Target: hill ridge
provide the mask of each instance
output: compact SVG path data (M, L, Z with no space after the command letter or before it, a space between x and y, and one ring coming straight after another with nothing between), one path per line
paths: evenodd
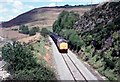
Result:
M44 19L40 17L39 18L40 14L46 13L50 13L49 12L51 13L53 10L53 14L56 13L57 13L57 15L61 12L63 11L61 10L72 10L76 8L84 8L84 10L86 6L86 8L90 8L88 7L90 6L91 8L91 5L84 6L84 5L79 6L81 7L77 6L63 6L49 7L45 7L35 8L31 10L21 14L14 18L8 21L2 23L2 26L5 27L9 27L19 25L28 23L38 21L44 20ZM98 4L93 4L92 6L94 6ZM55 17L57 18L56 15Z

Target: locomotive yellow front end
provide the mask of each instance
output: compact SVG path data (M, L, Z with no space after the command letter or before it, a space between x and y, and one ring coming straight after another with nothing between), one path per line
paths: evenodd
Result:
M63 53L67 53L68 49L68 43L64 42L61 42L59 46L60 52Z

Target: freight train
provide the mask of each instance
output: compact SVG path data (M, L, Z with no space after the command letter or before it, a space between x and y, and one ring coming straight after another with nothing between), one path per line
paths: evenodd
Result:
M52 38L56 45L60 53L67 53L68 51L68 42L64 39L56 34L52 32L49 33L49 34L51 38Z

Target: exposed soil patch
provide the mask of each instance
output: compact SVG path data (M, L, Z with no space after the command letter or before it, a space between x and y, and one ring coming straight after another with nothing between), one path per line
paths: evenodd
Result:
M48 51L50 48L49 46L45 46L45 47Z
M47 53L44 57L45 61L49 64L51 64L51 58L50 54Z
M38 32L36 35L23 38L18 40L18 41L28 43L34 43L38 40L39 40L41 36L40 35Z
M45 46L46 52L46 56L45 54L44 58L49 65L52 65L52 58L50 50L50 47L49 46Z
M0 27L0 36L4 37L5 38L17 40L19 39L28 37L28 35L22 34L17 31L14 31L9 28L5 28L1 29Z

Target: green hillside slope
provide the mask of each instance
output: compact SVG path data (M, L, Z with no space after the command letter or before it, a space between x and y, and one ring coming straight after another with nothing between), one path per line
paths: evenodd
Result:
M106 3L98 5L83 15L79 17L79 15L73 12L69 12L65 11L60 14L58 18L54 23L53 26L53 31L64 37L64 38L68 40L70 47L70 49L76 52L79 56L90 64L103 75L107 77L110 80L116 80L119 78L120 70L120 2L106 2Z

